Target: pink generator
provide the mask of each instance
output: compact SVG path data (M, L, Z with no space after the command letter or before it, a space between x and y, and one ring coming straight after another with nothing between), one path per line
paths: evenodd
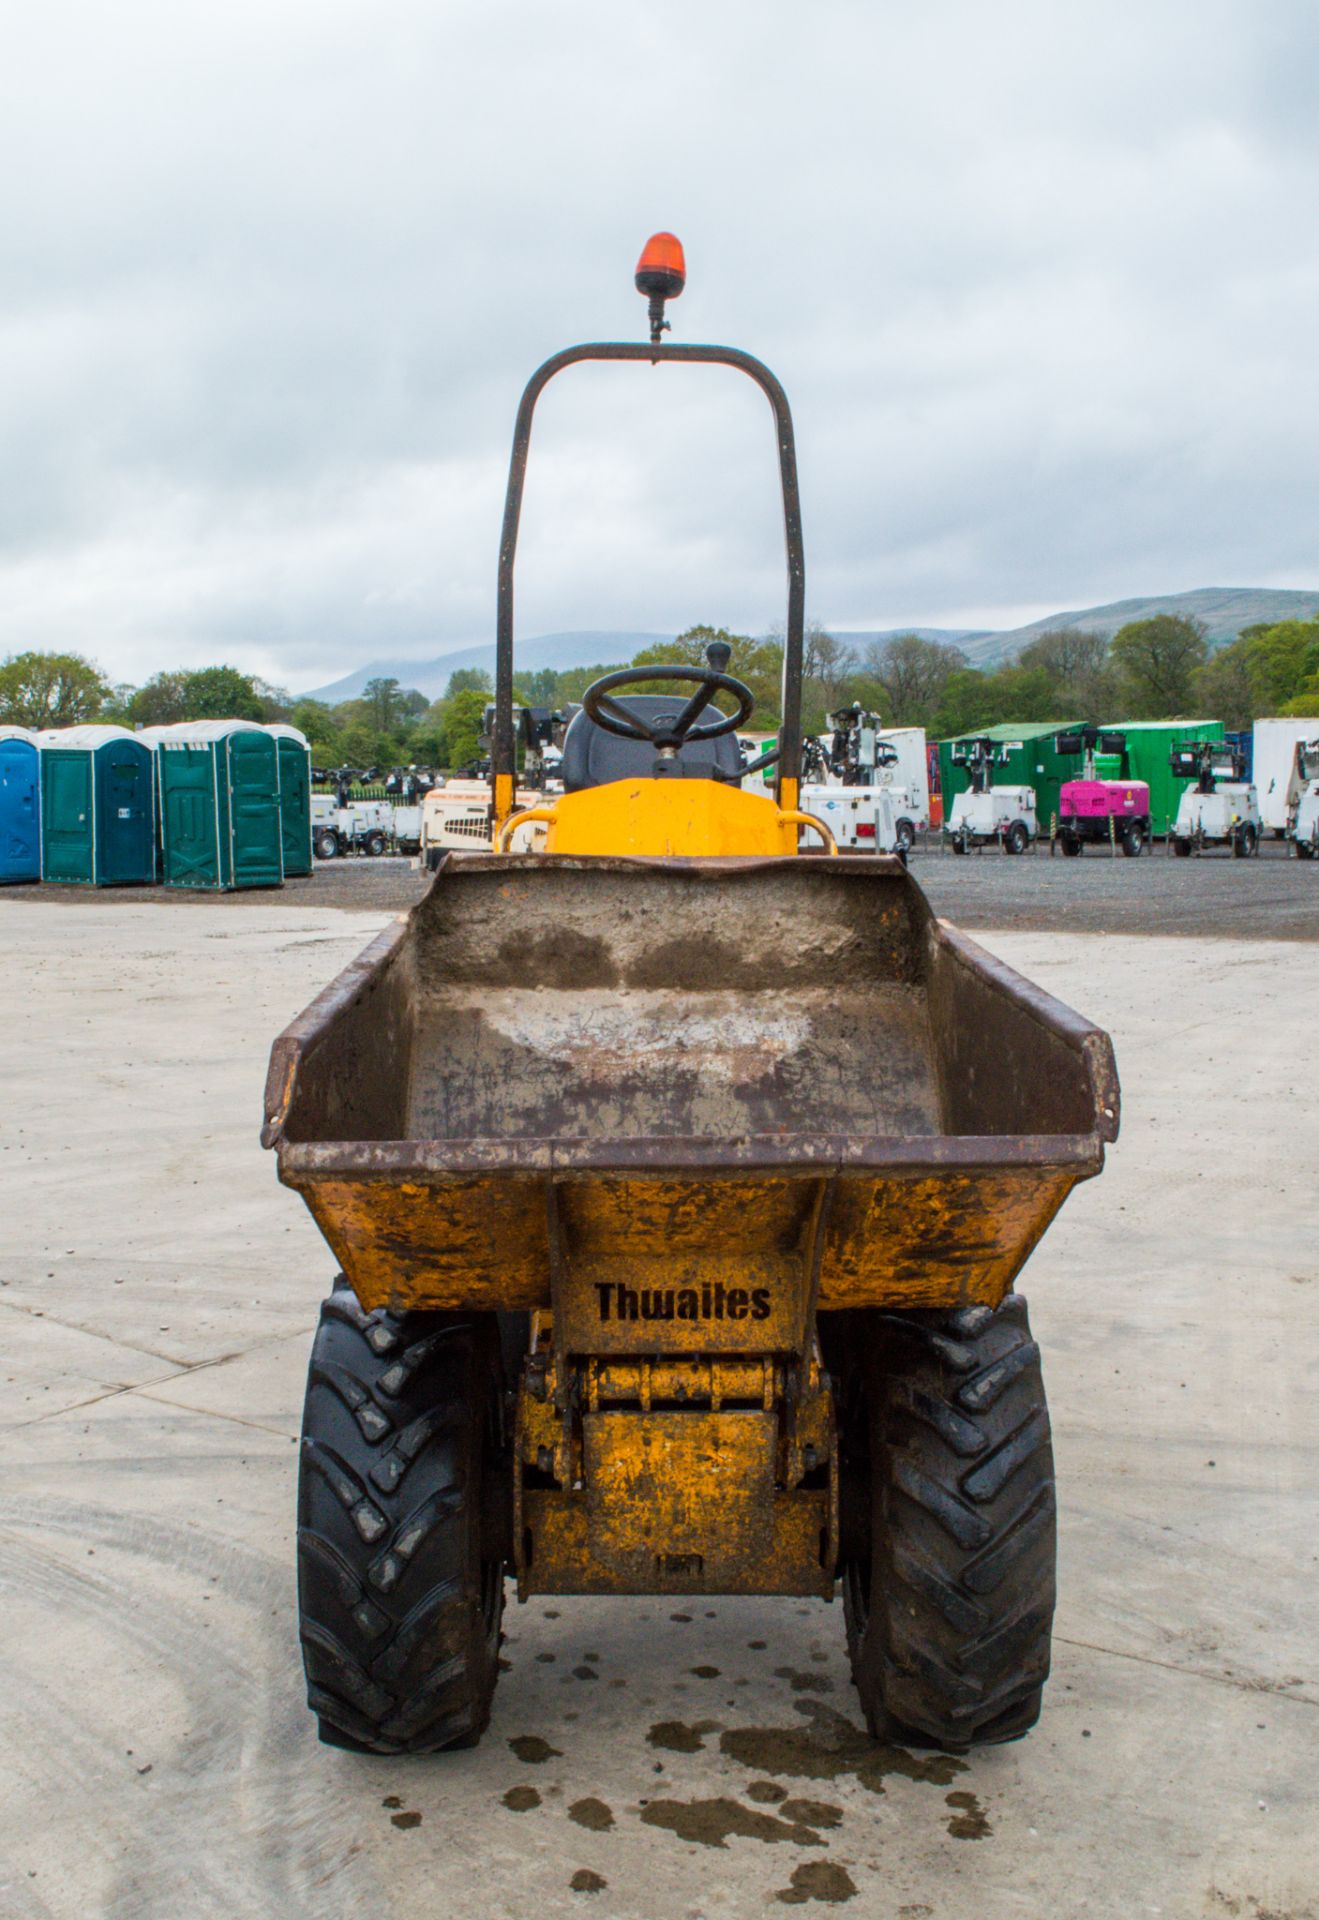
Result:
M1088 725L1056 736L1055 749L1059 754L1084 753L1084 776L1061 785L1058 836L1064 855L1078 857L1087 842L1117 846L1125 857L1137 857L1150 836L1149 789L1143 781L1099 779L1095 771L1095 753L1120 754L1126 750L1125 734Z

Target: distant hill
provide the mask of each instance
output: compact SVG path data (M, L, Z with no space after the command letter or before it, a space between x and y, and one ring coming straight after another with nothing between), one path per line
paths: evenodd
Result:
M398 659L374 661L335 682L298 692L296 699L316 699L332 704L359 697L372 678L395 678L404 688L417 689L433 700L443 695L451 673L462 668L482 668L493 675L496 649L493 640L427 659ZM597 664L624 664L643 648L674 639L671 633L600 630L585 630L554 633L516 640L516 666L533 671L547 667L558 671Z
M1247 625L1310 617L1319 612L1319 590L1208 588L1173 594L1134 598L1094 607L1060 611L1017 629L988 631L907 626L878 630L830 630L856 648L907 633L960 647L972 665L986 669L1012 657L1042 633L1065 625L1111 636L1129 622L1168 612L1204 621L1211 647L1228 643ZM450 674L461 668L483 668L493 674L495 649L492 640L424 660L400 659L374 661L333 683L299 692L295 698L314 698L331 704L358 697L373 677L392 678L435 699L445 691ZM517 666L533 671L547 667L560 671L582 666L627 663L639 650L674 638L667 633L576 629L517 640Z
M1211 647L1221 646L1236 638L1243 627L1293 618L1311 618L1319 611L1319 590L1282 590L1239 588L1208 588L1167 595L1133 598L1090 608L1062 611L1017 629L993 632L959 643L975 667L993 666L1014 655L1044 632L1064 626L1079 628L1111 638L1123 625L1160 614L1171 614L1203 620Z

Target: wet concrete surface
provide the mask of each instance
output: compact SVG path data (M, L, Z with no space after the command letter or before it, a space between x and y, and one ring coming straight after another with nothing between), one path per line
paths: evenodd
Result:
M1319 1913L1319 1630L1316 1626L1319 1186L1312 1092L1319 1081L1319 945L992 932L985 944L1113 1031L1124 1082L1125 1130L1104 1177L1077 1191L1024 1274L1054 1409L1062 1530L1055 1668L1040 1725L1025 1741L956 1759L873 1745L864 1735L844 1660L841 1606L797 1600L511 1600L493 1725L479 1749L417 1761L364 1759L320 1747L303 1704L292 1578L295 1447L307 1350L332 1258L256 1141L269 1040L381 923L380 916L310 909L285 895L173 913L116 899L0 909L0 939L24 999L0 1037L6 1099L0 1125L1 1561L5 1631L0 1646L0 1914L22 1920L247 1920L606 1914L628 1920L729 1920L790 1905L897 1920L1142 1915L1314 1920Z
M1050 856L1045 842L1019 858L988 849L962 857L952 855L935 836L923 838L910 866L937 911L967 929L1152 934L1174 938L1319 940L1319 862L1299 862L1287 844L1268 838L1252 860L1234 860L1226 851L1212 850L1183 861L1171 856L1162 842L1132 861L1090 848L1078 859ZM279 909L288 905L326 907L342 911L396 913L414 906L430 881L406 859L388 856L373 860L361 856L318 864L313 876L287 881L282 889L226 897L226 902ZM142 902L168 909L217 904L216 896L160 888L100 890L81 887L21 886L6 889L6 903L29 901L64 905Z

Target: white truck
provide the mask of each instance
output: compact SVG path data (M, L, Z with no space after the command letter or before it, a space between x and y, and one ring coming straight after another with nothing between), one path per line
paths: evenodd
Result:
M1308 717L1272 717L1256 720L1253 731L1252 779L1256 789L1262 825L1280 839L1289 832L1289 792L1295 769L1294 755L1298 744L1319 739L1319 715Z
M1214 845L1228 846L1234 858L1248 857L1257 853L1262 824L1255 785L1244 778L1244 755L1230 744L1208 741L1192 741L1173 746L1169 763L1175 775L1195 782L1183 792L1170 838L1174 854L1183 859Z
M1315 738L1296 742L1293 755L1293 767L1287 790L1287 836L1292 840L1297 858L1307 860L1319 858L1319 728Z
M965 855L970 848L997 843L1005 854L1024 855L1038 836L1035 789L1027 785L994 786L992 769L1006 758L1005 750L987 736L977 736L957 743L951 753L953 765L966 768L971 785L956 795L942 831L954 854Z

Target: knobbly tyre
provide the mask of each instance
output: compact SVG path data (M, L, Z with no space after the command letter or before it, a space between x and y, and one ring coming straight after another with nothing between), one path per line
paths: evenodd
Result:
M842 1594L853 1674L873 1734L956 1751L1021 1734L1035 1722L1048 1666L1054 1594L1054 1482L1040 1357L1012 1280L1073 1186L1098 1173L1118 1126L1118 1088L1109 1038L938 921L896 858L838 855L822 825L798 811L804 575L792 422L780 383L744 352L665 343L664 305L684 284L679 244L657 235L636 272L651 307L651 342L576 346L545 362L528 385L518 414L500 558L491 850L445 856L424 899L337 978L273 1046L263 1136L285 1182L303 1195L342 1267L313 1344L302 1440L298 1540L301 1628L310 1703L327 1743L373 1754L419 1753L475 1743L489 1721L506 1576L532 1594ZM768 397L777 433L790 584L774 796L744 791L737 735L754 703L718 645L707 664L609 673L589 688L563 742L563 795L514 812L513 567L533 408L545 383L568 366L595 360L672 367L709 362L748 374ZM544 829L544 852L505 851L530 812ZM800 857L802 831L821 839L829 858Z

